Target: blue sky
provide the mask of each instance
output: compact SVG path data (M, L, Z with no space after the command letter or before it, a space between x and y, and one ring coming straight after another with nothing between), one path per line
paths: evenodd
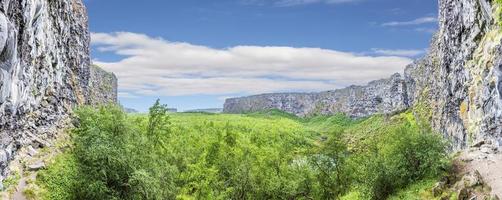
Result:
M414 59L421 56L427 47L433 31L437 28L437 0L218 0L147 0L143 1L121 0L84 0L89 12L93 44L92 54L94 62L118 75L120 102L126 106L144 111L158 98L170 106L183 110L187 109L221 107L225 98L259 93L297 91L319 91L338 88L353 84L363 84L369 80L386 77L401 70Z

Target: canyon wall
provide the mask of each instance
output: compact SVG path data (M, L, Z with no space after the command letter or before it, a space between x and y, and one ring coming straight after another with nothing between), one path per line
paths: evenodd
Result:
M431 122L431 126L452 140L455 149L462 149L472 144L484 141L494 143L498 146L502 146L502 112L501 99L502 85L501 80L502 54L501 47L502 32L500 28L500 4L489 0L439 0L439 30L432 42L429 54L422 59L407 67L405 71L410 99L410 104L417 115L425 116Z
M0 0L0 181L7 172L6 168L10 160L14 158L18 149L26 145L45 146L67 123L69 115L75 106L87 103L110 102L116 102L116 83L115 78L95 70L91 70L89 53L90 37L86 10L81 0ZM115 84L101 90L95 90L111 82ZM102 91L112 92L115 94L97 94ZM98 83L103 79L105 83Z
M95 65L91 65L90 68L89 86L88 88L89 92L87 100L88 105L92 105L110 103L114 103L118 102L118 81L116 75L110 72L108 72L99 67Z
M277 109L303 117L318 114L326 115L338 113L344 113L352 117L363 117L379 113L389 114L408 109L406 88L403 79L400 74L395 74L391 78L374 81L365 86L352 86L342 89L317 93L283 93L256 95L248 97L227 99L224 105L224 113L240 113L253 112L270 109Z
M224 111L228 113L242 113L268 109L279 109L300 116L308 116L314 114L330 114L341 112L353 117L363 117L375 114L386 114L409 109L420 119L430 124L433 129L443 134L452 141L452 149L463 149L474 143L483 142L493 143L498 146L502 146L502 48L501 44L502 32L500 25L501 5L495 1L487 0L439 0L439 29L432 40L430 49L425 57L416 61L405 69L403 78L395 75L389 79L370 83L366 86L353 86L348 88L326 92L304 94L300 93L290 94L269 94L229 99L225 102Z

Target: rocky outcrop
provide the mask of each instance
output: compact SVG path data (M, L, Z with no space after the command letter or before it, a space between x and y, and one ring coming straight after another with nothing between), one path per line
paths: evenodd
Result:
M352 86L342 89L317 93L292 93L266 94L240 98L227 99L224 106L224 113L235 113L252 112L269 109L278 109L303 117L315 114L321 114L326 115L338 113L344 113L352 117L363 117L379 113L389 114L401 111L408 108L408 102L406 88L404 81L400 74L396 74L388 79L384 79L370 82L367 86Z
M487 140L494 143L500 143L502 138L502 107L501 103L502 81L501 77L502 57L501 41L502 35L499 24L499 16L495 16L501 6L496 3L488 0L440 0L439 24L440 29L432 43L429 55L410 66L406 70L406 81L409 87L410 104L415 106L420 105L422 111L415 110L418 115L425 110L428 114L421 116L426 116L434 129L442 133L453 141L454 149L463 149L475 142Z
M100 95L94 89L109 83L99 84L99 80L90 78L92 73L99 77L101 73L90 69L89 47L90 35L88 29L86 9L80 0L0 0L0 181L6 173L5 169L9 161L15 156L18 149L29 144L41 146L49 145L48 141L55 136L56 132L65 126L65 122L74 107L82 104L99 102L104 99L115 101L115 94L109 95ZM106 91L116 91L112 88Z
M330 114L337 112L342 112L354 117L368 116L377 113L390 113L404 109L411 108L419 119L430 124L433 129L443 134L453 142L452 150L464 149L473 143L481 141L489 141L502 147L502 31L500 27L501 4L491 0L439 0L439 31L434 37L429 51L427 55L406 68L404 80L400 80L397 76L379 84L371 83L367 86L361 87L353 86L345 89L328 92L308 94L271 94L232 99L228 99L225 104L225 112L233 113L250 112L259 110L275 108L301 116L307 116L313 113Z
M118 100L117 93L118 95L117 88L118 82L115 74L106 71L95 65L91 65L90 69L89 86L88 88L89 92L87 100L90 105L93 105L107 103L116 103Z

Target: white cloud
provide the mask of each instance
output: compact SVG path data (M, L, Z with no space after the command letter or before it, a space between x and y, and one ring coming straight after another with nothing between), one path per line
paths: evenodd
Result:
M278 0L275 4L278 6L292 6L308 4L319 3L334 4L349 3L358 1L360 0Z
M382 26L403 26L414 25L418 25L432 23L437 23L438 21L437 17L426 16L428 17L423 17L419 18L409 21L396 21L383 23Z
M423 54L427 51L423 49L387 49L373 48L372 50L374 54L389 56L396 56L411 57L415 57Z
M302 5L319 3L330 4L335 4L350 3L362 1L363 0L243 0L241 1L245 4L252 5L273 5L283 7L295 6Z
M413 61L409 58L392 56L363 56L352 53L318 48L303 48L268 46L237 46L224 49L217 49L193 44L167 41L160 38L154 38L141 34L125 32L117 33L92 33L92 45L100 51L118 55L124 58L116 62L107 62L93 61L98 65L117 74L121 92L130 96L144 95L161 96L194 95L200 94L215 95L229 95L239 93L255 94L260 93L284 91L317 91L333 89L352 84L362 84L368 81L389 76L393 73L402 71L405 66Z
M437 32L437 29L435 28L416 28L415 31L419 32L430 33L428 34L433 34Z
M139 97L133 94L126 92L118 92L118 96L121 98L129 98L127 99L139 98Z

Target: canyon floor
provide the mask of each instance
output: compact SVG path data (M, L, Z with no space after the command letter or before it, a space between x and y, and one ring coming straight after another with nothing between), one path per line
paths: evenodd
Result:
M502 197L502 153L495 148L490 145L482 145L479 147L474 147L470 149L465 151L460 155L460 159L465 163L464 171L478 172L482 177L484 183L488 185L491 189L492 195L497 195L498 197Z

